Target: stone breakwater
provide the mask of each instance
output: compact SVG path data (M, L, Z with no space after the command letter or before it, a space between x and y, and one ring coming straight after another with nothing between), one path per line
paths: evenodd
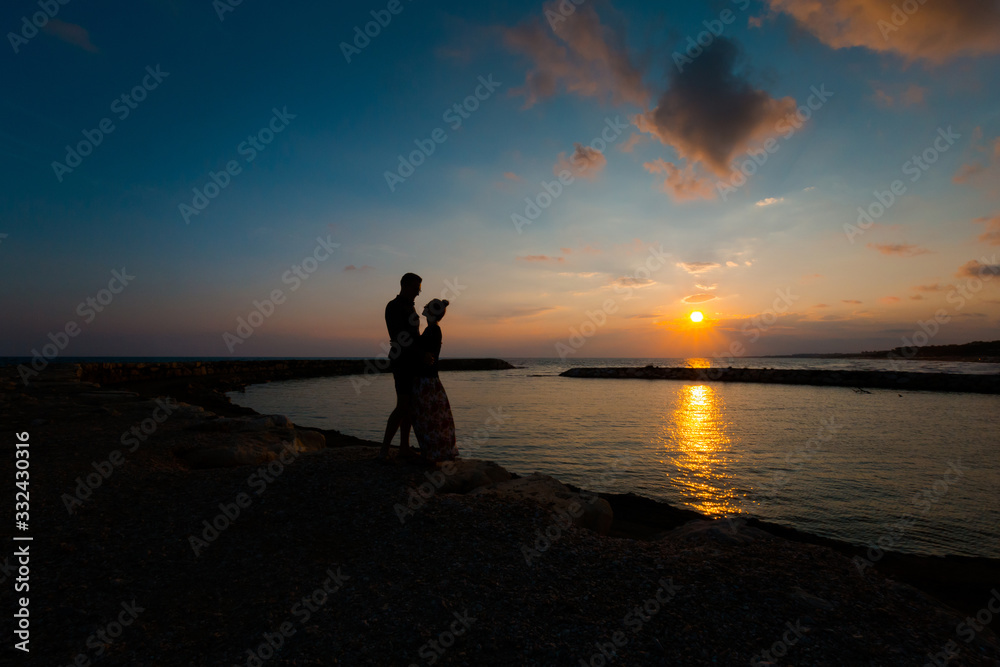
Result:
M1000 393L1000 374L982 375L965 375L942 373L875 371L847 371L783 369L733 368L673 368L648 366L644 367L596 368L572 368L560 374L566 377L584 378L655 379L703 382L711 381L784 384L889 389L898 391L913 390L996 394Z
M376 369L380 372L387 372L385 359L315 360L290 359L286 360L253 360L133 363L106 362L79 363L80 380L106 385L134 382L169 380L184 378L216 379L237 378L244 384L304 378L364 374ZM515 368L501 359L442 359L439 366L441 371L470 370L503 370Z

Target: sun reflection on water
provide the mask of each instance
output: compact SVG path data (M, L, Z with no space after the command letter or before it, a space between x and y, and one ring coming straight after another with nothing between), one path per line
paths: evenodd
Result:
M665 451L677 470L673 483L683 491L685 501L696 510L714 516L737 514L740 510L737 494L730 487L733 477L728 471L734 459L731 444L730 430L732 425L727 417L724 403L717 391L708 385L687 385L682 388L678 404L670 418L662 426Z

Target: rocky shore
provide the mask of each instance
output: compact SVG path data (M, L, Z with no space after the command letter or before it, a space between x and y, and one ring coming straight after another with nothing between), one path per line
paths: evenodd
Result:
M276 360L249 360L139 363L101 362L83 363L79 365L82 379L106 385L128 382L141 382L185 378L210 378L213 382L230 381L245 384L251 384L293 379L389 372L387 359L375 359L318 360L300 359ZM441 371L470 370L501 370L514 368L510 363L499 359L442 359L439 363Z
M647 366L641 367L598 368L574 368L563 372L561 376L579 378L654 379L704 382L709 381L808 385L887 389L899 391L909 390L958 392L1000 394L1000 374L977 374L961 375L955 374L894 371L851 371L751 368L674 368Z
M15 656L19 664L86 665L688 665L792 664L845 665L1000 664L1000 644L988 623L971 627L965 617L989 609L997 563L930 559L923 569L951 582L931 596L883 568L893 554L861 573L844 546L760 523L718 521L636 496L595 495L542 475L519 477L489 462L470 460L432 468L375 461L376 445L231 405L222 392L232 389L235 376L218 373L154 379L140 372L127 381L101 385L81 366L56 364L25 388L13 367L0 367L0 409L14 432L28 432L31 456L31 654ZM941 601L964 578L965 595ZM5 457L7 479L13 479L13 457Z

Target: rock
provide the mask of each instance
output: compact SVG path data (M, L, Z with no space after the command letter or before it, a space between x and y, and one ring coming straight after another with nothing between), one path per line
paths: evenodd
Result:
M567 514L573 517L573 521L577 526L589 529L601 534L608 534L613 520L613 513L609 502L594 495L574 492L562 483L550 476L538 473L529 476L502 482L474 491L472 495L485 494L525 499L540 505L552 514Z
M771 535L762 530L747 526L741 520L716 519L718 520L694 520L665 534L662 539L678 540L701 539L709 539L730 544L744 544L761 538L772 539Z
M227 468L248 465L257 465L271 461L279 456L274 452L267 450L261 451L259 447L248 446L220 447L204 449L193 449L178 455L181 460L192 469Z
M291 429L295 425L283 415L267 415L269 416L251 417L219 418L206 421L191 427L198 430L238 433L243 432L259 432L271 429Z
M299 452L309 452L318 451L326 448L326 437L322 433L313 430L295 429L295 450Z
M824 599L809 593L800 587L796 587L788 594L792 599L797 600L816 608L827 610L833 610L836 605Z
M217 425L208 430L212 435L200 434L187 446L174 452L189 467L198 469L258 465L278 458L286 451L296 453L320 451L326 447L325 435L316 431L293 429L287 419L275 420L271 417L264 419L240 420L236 419L216 420L208 423ZM273 426L275 422L289 424L288 428ZM221 429L217 426L219 422L224 422Z
M451 463L454 467L452 473L445 475L445 483L439 488L438 493L454 493L465 494L474 490L510 480L511 476L507 470L492 462L470 459L466 460L460 459Z

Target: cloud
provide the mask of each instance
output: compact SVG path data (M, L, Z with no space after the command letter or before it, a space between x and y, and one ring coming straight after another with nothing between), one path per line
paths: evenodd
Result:
M924 248L910 244L879 244L869 243L868 247L876 250L882 254L892 256L911 257L929 253L930 251Z
M962 165L956 174L953 176L952 181L957 184L961 184L966 182L970 179L983 172L985 169L982 163L977 162L975 163L969 163Z
M986 231L978 237L978 241L992 245L1000 245L1000 215L997 215L992 218L988 218L984 217L975 219L974 222L978 224L984 224L986 227Z
M938 64L963 56L978 56L1000 53L1000 4L989 0L956 0L921 3L913 14L907 14L897 5L879 0L767 0L772 10L786 13L794 18L798 25L813 34L823 43L835 49L861 47L882 53L895 53L910 61L922 59Z
M948 288L940 284L931 284L929 285L918 285L911 288L915 291L922 292L939 292L944 291Z
M692 165L688 165L681 170L675 164L658 159L652 162L643 163L644 168L651 173L665 174L665 178L661 184L661 189L671 195L676 201L711 200L716 198L712 183L709 179L696 174Z
M516 174L512 172L504 172L503 177L508 180L516 183L520 183L524 180Z
M368 265L364 265L360 267L353 265L349 265L344 268L344 272L354 272L352 271L365 272L374 270L374 267Z
M847 299L841 301L846 304L857 305L861 305L863 302L859 300L845 300Z
M700 56L684 68L670 68L671 83L655 108L632 119L639 129L655 136L665 145L673 147L681 158L688 159L692 164L701 163L719 176L730 174L730 164L737 155L745 151L754 143L777 135L776 124L796 110L796 102L789 96L778 101L762 90L756 89L737 72L739 53L736 43L720 37L706 48Z
M966 277L969 278L986 278L1000 275L1000 264L983 264L976 260L971 260L963 265L955 275L960 278Z
M719 263L709 262L681 262L676 265L694 276L720 267Z
M540 19L503 31L503 41L508 49L527 56L532 62L532 69L527 73L523 86L512 90L511 95L525 97L524 108L530 108L540 100L551 97L560 91L619 103L630 103L645 109L650 97L642 82L642 73L632 62L625 46L625 34L604 25L591 4L579 7L563 21L554 21L551 27ZM554 0L544 4L544 12L560 16L558 2Z
M900 86L894 87L889 87L882 84L873 82L872 84L874 91L873 99L877 105L884 108L917 106L925 103L928 89L914 84L910 85L904 89Z
M575 150L572 156L567 159L565 153L560 153L556 164L553 169L554 174L558 177L561 172L568 171L576 178L583 178L587 180L594 180L606 166L607 160L601 152L591 147L575 143Z
M79 25L69 23L53 18L48 21L43 30L48 33L66 42L93 53L97 53L99 50L90 40L89 32L86 29Z
M561 272L556 275L563 277L568 277L591 278L600 275L600 272Z
M738 263L731 261L727 261L726 264L727 267L738 267L739 265Z
M894 296L883 297L878 299L878 302L884 304L889 305L897 303L901 301L900 297Z
M527 262L552 262L561 263L565 261L563 257L553 257L545 255L531 255L527 256L520 256L515 259Z
M646 137L639 133L632 133L624 143L620 145L620 149L622 152L629 153L633 152L634 148Z
M696 282L695 286L700 289L706 291L712 291L717 289L718 285L719 284L704 285Z
M495 314L487 316L480 316L481 319L503 320L520 319L534 317L544 313L556 310L554 307L536 307L532 308L514 308Z
M783 198L766 198L755 203L755 205L759 207L765 207L781 203L786 200L782 197Z
M611 286L616 286L638 288L648 287L656 283L654 280L647 278L639 278L631 276L625 276L612 281Z
M696 294L685 297L682 301L685 303L692 304L702 303L717 299L718 298L716 295L705 293Z

